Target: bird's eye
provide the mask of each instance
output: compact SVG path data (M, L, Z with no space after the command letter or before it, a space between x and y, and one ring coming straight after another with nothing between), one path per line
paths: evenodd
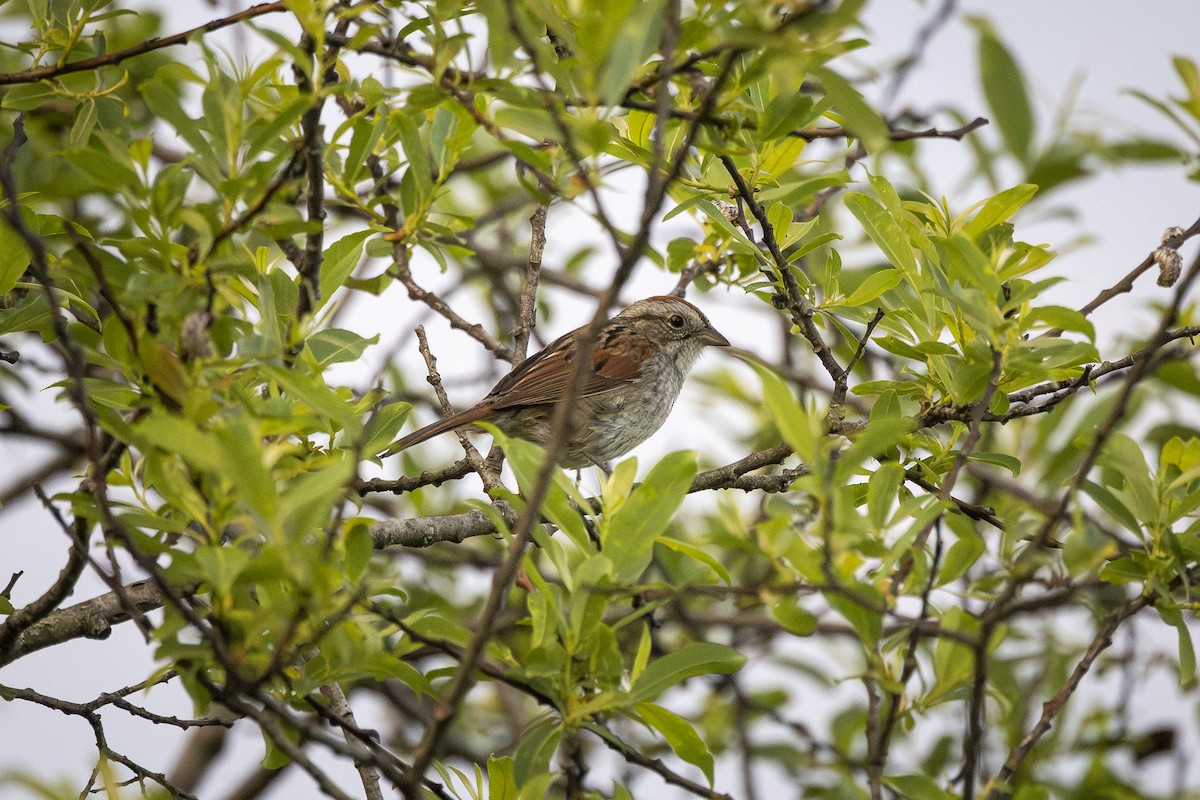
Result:
M685 322L683 316L678 314L673 314L668 320L669 325L675 329L679 329L683 328Z

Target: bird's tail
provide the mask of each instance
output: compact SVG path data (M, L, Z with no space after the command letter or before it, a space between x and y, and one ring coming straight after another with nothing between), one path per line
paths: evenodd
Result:
M400 452L412 446L439 435L484 419L490 414L491 408L485 405L479 404L442 420L433 423L417 430L400 439L383 452L380 457L387 457Z

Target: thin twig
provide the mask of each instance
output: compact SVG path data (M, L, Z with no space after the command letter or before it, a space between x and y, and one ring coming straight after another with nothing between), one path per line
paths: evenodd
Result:
M922 625L915 625L909 629L901 673L899 677L898 688L888 690L886 696L886 713L878 728L878 735L870 739L868 761L872 769L871 774L880 776L886 768L892 735L899 720L904 690L916 669L918 648L922 637ZM942 554L941 524L940 516L935 522L936 537L933 557L925 587L921 596L921 606L917 619L923 623L929 618L930 596L936 583Z
M427 486L437 487L449 481L460 479L473 473L474 469L468 459L464 458L440 470L426 470L415 476L404 476L394 479L373 479L360 482L354 487L361 497L371 493L382 493L403 494Z
M1126 601L1105 617L1091 643L1056 695L1044 704L1042 713L1034 726L1011 750L1003 766L989 784L983 800L997 800L1008 793L1006 784L1015 773L1030 750L1051 727L1055 718L1064 707L1092 666L1098 656L1111 645L1113 635L1123 622L1151 604L1157 595L1152 591Z
M840 376L835 382L834 390L831 394L830 405L831 409L839 407L844 403L848 387L848 380L851 372L866 352L866 348L875 329L885 316L883 308L878 308L872 318L868 323L863 334L859 339L858 347L852 357L847 363Z
M734 800L730 795L716 791L676 773L664 764L661 760L644 755L640 750L626 743L602 723L594 720L583 727L597 736L603 743L630 763L641 767L656 774L666 783L679 787L696 796L713 800Z
M0 697L8 701L17 699L38 704L62 713L83 718L91 726L100 761L109 760L120 764L130 770L140 781L149 780L163 787L171 796L189 800L198 800L194 795L172 784L163 774L154 772L142 766L128 757L112 749L108 743L101 718L94 707L89 704L76 703L48 696L29 689L20 689L0 685ZM162 721L173 718L158 717L155 721Z
M454 431L464 451L466 460L484 483L485 488L490 494L502 488L497 470L488 464L471 443L465 432L461 429ZM418 326L415 330L419 345L419 351L427 366L427 380L434 389L438 400L446 414L453 414L453 407L450 403L443 386L442 381L437 369L437 361L431 351L423 326Z
M283 186L303 173L303 148L298 148L291 156L286 164L267 185L258 199L246 208L244 212L223 226L213 237L205 252L202 256L197 250L193 263L203 262L214 253L222 242L242 230L264 211L271 200Z
M719 272L720 267L719 263L714 261L705 261L693 260L681 271L680 276L671 294L677 297L684 298L688 289L698 276L702 274Z
M548 209L548 205L543 203L538 205L530 218L531 232L531 239L525 279L520 298L518 323L514 336L512 363L515 368L527 355L529 340L536 323L537 294L542 265L542 259L546 241L545 231Z
M128 48L65 64L33 68L13 73L0 73L0 85L31 83L72 73L92 70L117 64L134 57L166 47L189 43L190 39L197 34L207 33L267 14L287 11L286 1L260 4L223 18L217 19L174 35L161 38L151 38Z
M909 51L892 69L889 82L883 94L886 106L890 106L898 96L903 85L920 61L925 55L934 36L954 17L958 0L942 0L941 5L917 32Z
M1153 251L1129 273L1114 285L1102 291L1091 301L1079 309L1079 313L1086 316L1116 296L1132 291L1135 280L1156 264ZM1190 227L1176 235L1165 238L1160 246L1177 250L1184 242L1200 233L1200 217ZM1061 331L1050 331L1051 335L1061 334Z
M451 328L465 332L501 360L511 361L513 352L494 337L481 325L469 322L456 312L438 295L421 287L413 278L410 269L407 248L404 242L398 241L393 244L393 263L388 272L407 288L410 299L424 304L449 322Z
M836 384L846 371L836 360L813 319L815 310L804 296L787 260L778 243L772 226L762 205L757 199L753 189L741 174L732 157L722 154L720 159L736 188L738 195L746 204L762 229L763 239L774 262L774 277L779 283L783 304L790 310L792 319L810 344L813 352Z
M1004 522L995 515L993 510L979 505L970 503L950 495L949 499L961 513L970 518L979 521L986 522L998 530L1005 530ZM936 485L926 480L914 469L909 469L905 475L905 480L915 484L928 492L937 494L940 490Z

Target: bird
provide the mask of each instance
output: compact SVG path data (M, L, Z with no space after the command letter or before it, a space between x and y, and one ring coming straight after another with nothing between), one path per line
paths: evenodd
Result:
M660 295L634 302L601 326L591 356L591 364L573 410L572 433L559 464L572 469L595 465L607 470L608 462L620 457L655 433L668 417L686 377L706 346L728 347L730 343L695 305L675 295ZM516 366L478 403L461 412L421 428L396 441L382 456L389 456L441 434L478 422L491 422L506 434L544 446L549 441L554 407L565 394L573 375L585 325L560 337Z

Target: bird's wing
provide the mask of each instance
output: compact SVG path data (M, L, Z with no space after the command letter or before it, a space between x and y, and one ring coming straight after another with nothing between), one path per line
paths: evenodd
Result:
M577 351L576 342L578 330L558 338L536 355L529 357L498 383L486 399L497 410L521 406L555 403L565 394L567 382L571 379ZM649 342L642 335L633 333L614 320L602 330L593 352L591 369L585 380L582 396L586 397L614 390L632 381L639 373L642 365L651 354Z

